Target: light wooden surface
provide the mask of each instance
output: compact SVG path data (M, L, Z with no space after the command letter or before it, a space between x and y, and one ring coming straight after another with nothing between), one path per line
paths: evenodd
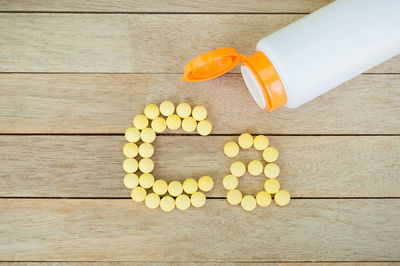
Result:
M0 197L130 197L130 191L124 187L122 181L124 174L121 168L124 157L121 151L125 141L123 136L0 136L0 173L1 186ZM277 148L280 152L279 164L281 168L279 180L283 188L291 192L293 197L400 197L400 185L398 157L400 146L400 136L386 137L377 136L361 137L323 136L270 136L271 145ZM211 137L191 136L160 136L156 139L154 157L155 165L154 176L169 181L191 177L196 178L207 174L214 178L216 186L207 196L216 197L225 197L226 191L222 185L222 179L229 171L230 165L237 159L247 163L254 159L262 160L261 153L254 150L241 152L236 159L226 158L222 152L225 142L237 140L237 136L215 136ZM243 192L255 193L261 190L266 179L264 176L254 177L247 174L240 178L240 188Z
M331 261L356 260L400 260L400 242L399 217L400 199L366 199L361 201L354 199L295 199L288 208L279 208L274 205L267 209L258 208L250 214L239 207L232 207L223 199L209 200L204 208L199 209L191 208L185 213L177 211L165 213L159 209L150 211L142 204L136 204L128 199L113 200L89 199L72 200L56 199L52 200L10 199L0 200L3 206L0 227L3 237L9 241L1 244L0 248L8 251L0 253L0 259L13 260L23 257L27 260L35 260L40 256L42 260L78 260L96 261L113 260L117 257L121 261L240 261L244 259L254 261L298 260L299 256L306 261Z
M185 64L198 55L210 50L223 47L234 47L241 53L248 55L254 51L258 40L291 23L304 16L296 14L141 14L32 14L21 13L16 14L2 13L0 17L0 55L0 72L102 72L117 73L121 72L138 73L181 73ZM400 55L372 69L369 73L400 73Z
M185 64L200 53L220 47L234 47L244 54L252 53L258 40L330 2L330 0L275 0L191 1L80 1L20 1L0 0L0 263L15 265L110 265L162 265L166 264L187 265L227 263L233 265L261 263L272 265L328 265L393 265L400 261L400 167L398 161L400 150L400 56L395 57L296 110L283 109L270 113L257 108L250 97L236 68L233 73L212 81L196 84L182 83L179 79ZM158 103L165 99L206 105L214 128L213 135L206 137L186 134L182 131L167 132L156 139L155 176L169 180L211 174L216 182L215 189L207 194L206 207L182 212L163 213L159 210L149 210L129 199L129 190L122 185L122 148L125 142L123 132L131 123L133 117L148 103ZM287 207L279 208L275 205L249 213L227 204L221 182L232 161L222 154L223 145L244 131L269 135L272 145L280 150L281 186L291 192L293 199ZM261 190L264 178L245 176L240 180L240 188L248 194ZM254 151L245 151L238 156L245 161L261 156Z

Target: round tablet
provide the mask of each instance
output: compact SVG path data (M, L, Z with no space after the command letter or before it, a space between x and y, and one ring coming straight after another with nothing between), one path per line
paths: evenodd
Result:
M155 131L151 128L146 128L141 131L141 139L142 141L147 143L151 143L155 140L156 136L156 135Z
M175 200L170 196L164 196L160 201L160 206L163 211L168 212L172 211L175 207Z
M261 161L257 160L254 160L249 163L247 168L249 173L254 176L258 176L258 175L262 174L264 166L263 165Z
M258 150L263 150L267 148L269 144L269 141L267 137L263 135L259 135L254 138L254 147Z
M164 118L160 117L156 117L153 121L152 119L151 125L152 129L157 133L161 133L165 131L166 127L166 122Z
M214 185L213 179L209 176L201 176L198 181L198 185L199 189L205 192L211 191Z
M154 163L151 159L147 158L144 158L139 161L139 170L143 173L149 173L153 171L154 167Z
M182 182L176 181L172 181L168 186L168 192L170 195L175 197L181 195L183 191L183 187L181 183Z
M139 183L139 179L137 175L132 173L128 173L130 174L125 175L124 180L124 184L127 188L131 189L135 188L138 184Z
M206 197L204 193L200 192L196 192L192 194L190 200L191 198L191 204L195 207L203 207L206 202Z
M271 147L267 147L263 152L263 157L266 162L275 162L278 158L278 152L275 148Z
M210 122L206 120L201 120L197 125L197 130L200 135L205 136L210 134L212 130L212 126Z
M172 130L175 130L179 128L181 124L181 120L179 116L174 114L170 115L169 115L166 120L167 127Z
M251 195L246 195L242 198L241 203L241 205L243 209L247 211L251 211L255 209L256 205L256 199Z
M223 180L223 185L225 189L230 190L235 189L238 185L238 178L236 176L230 175L226 175Z
M128 173L133 173L137 171L138 169L138 163L136 159L132 158L128 158L124 160L123 165L123 169Z
M240 135L238 139L238 143L241 148L246 149L250 148L253 144L253 138L251 134L247 133L244 133Z
M279 191L280 187L280 185L279 181L273 178L271 178L266 181L265 180L264 187L265 191L269 193L270 194L274 194Z
M274 197L275 203L280 206L284 206L288 204L289 203L291 198L289 193L285 190L281 190L277 192Z
M231 190L227 193L227 201L232 205L239 205L237 204L241 203L242 198L242 194L239 190L235 189Z
M197 191L198 187L198 185L195 179L191 178L187 179L183 182L183 190L188 194L192 194Z
M237 143L233 142L229 142L225 144L224 149L224 154L228 157L232 158L238 155L239 151L239 145Z
M189 132L189 133L194 131L195 130L197 125L197 121L192 117L187 117L182 120L182 127L184 131Z
M142 114L141 114L134 116L133 123L134 127L136 127L136 128L141 130L142 129L146 128L148 125L148 120L146 116Z
M138 186L133 189L132 188L131 195L132 199L136 202L141 202L145 200L146 194L146 190L143 188Z
M176 199L176 203L175 201L176 207L180 210L185 210L189 208L191 203L191 202L190 198L186 195L179 195Z
M154 193L151 193L147 195L145 199L145 204L148 208L153 209L157 208L160 204L160 199L159 195L158 195Z
M268 206L271 202L271 196L268 192L264 191L261 191L257 193L256 198L257 204L262 207L264 207Z
M159 109L157 105L153 104L150 104L146 106L144 110L144 113L147 118L152 120L153 119L159 116Z
M245 164L239 161L237 161L231 164L230 170L233 176L240 177L244 175L246 171L246 167Z
M184 118L190 116L191 112L191 106L187 103L181 103L177 105L176 109L176 113L182 118Z
M175 108L174 104L170 101L164 101L160 104L160 108L159 108L162 115L167 116L168 116L174 113L175 109Z
M123 154L127 157L131 157L129 158L136 157L138 153L138 146L134 143L128 143L124 145L123 150Z
M200 121L206 119L207 115L207 111L205 107L201 106L197 106L193 108L192 113L193 118L197 120L198 121Z
M168 186L167 182L163 180L160 179L155 181L152 188L155 193L159 195L163 195L167 192Z
M275 178L279 175L280 171L280 169L278 165L274 163L269 163L265 166L264 171L264 175L269 178Z
M125 137L128 142L132 142L134 143L138 141L139 141L140 137L140 132L137 128L131 127L132 128L128 128L125 133Z
M139 146L138 151L139 155L144 158L150 158L154 153L154 148L152 144L148 143L143 143Z
M148 173L145 173L140 176L139 181L140 186L146 189L147 189L152 187L154 182L154 176Z

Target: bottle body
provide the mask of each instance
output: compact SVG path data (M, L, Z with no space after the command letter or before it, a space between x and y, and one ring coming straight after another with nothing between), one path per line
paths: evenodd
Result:
M272 34L259 41L256 49L261 52L269 59L279 76L286 94L286 101L285 106L289 108L295 108L334 88L371 68L400 53L400 1L396 0L339 0L328 5ZM255 87L258 80L251 76L252 69L243 64L242 73L248 88L258 104L264 108L262 96L257 92L260 88ZM257 84L262 87L266 84Z

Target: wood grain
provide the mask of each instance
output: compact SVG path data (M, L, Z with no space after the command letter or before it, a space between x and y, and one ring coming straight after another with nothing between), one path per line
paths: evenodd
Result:
M167 262L151 261L147 261L135 262L131 261L127 262L114 261L106 262L102 261L102 262L97 261L95 262L29 262L0 262L0 265L37 266L35 265L67 266L72 265L92 266L90 265L103 266L113 265L116 266L126 266L159 265L214 265L219 264L240 266L247 265L245 266L251 265L256 263L269 266L302 266L306 265L319 266L390 266L399 265L399 262L333 262L277 262L247 261L235 262L231 261L227 262L216 261L208 262L191 261L179 262L176 261L168 263Z
M213 12L232 13L270 13L274 12L283 13L302 12L306 13L311 12L331 2L331 0L252 0L245 1L241 0L230 0L228 5L225 1L197 0L188 1L180 0L165 1L155 0L150 2L145 0L134 0L136 1L120 0L111 2L103 0L90 1L90 2L79 0L38 1L30 0L19 1L5 0L0 0L0 11L19 11L42 12L50 11L53 12L158 12L167 13L171 12L176 13L192 12L201 13Z
M341 261L350 259L354 261L387 261L400 260L400 217L397 212L400 207L400 199L388 199L384 200L368 199L357 200L345 199L314 200L296 199L283 209L273 205L266 208L258 208L249 214L237 206L232 208L224 199L209 200L203 208L198 209L192 208L183 213L176 210L171 213L165 213L160 210L149 210L141 203L135 203L130 200L76 200L64 199L52 200L0 199L0 215L0 260L17 260L23 257L25 260L98 261L118 260L123 261L294 261Z
M159 103L168 98L175 102L186 101L193 105L200 104L206 106L209 112L209 119L213 124L213 134L240 134L246 131L253 133L274 134L400 134L400 75L362 75L334 90L296 109L282 108L272 112L264 111L257 106L248 92L240 75L236 74L228 75L215 80L196 84L184 83L179 80L180 75L176 74L149 75L105 74L87 75L57 74L2 74L0 80L0 133L117 133L122 134L132 121L133 116L142 112L145 105L151 103Z
M122 148L125 143L124 136L0 136L0 187L0 197L130 197L130 191L123 186ZM400 186L398 156L400 148L400 137L349 137L275 136L270 138L271 144L281 152L278 162L281 168L280 182L283 188L289 191L293 197L400 197ZM222 186L222 179L229 171L230 164L236 160L240 160L246 163L253 159L261 159L261 153L254 150L242 151L236 159L227 158L223 153L223 147L226 142L237 140L236 136L214 136L210 137L192 136L159 136L154 144L156 152L153 158L155 162L154 176L168 181L184 179L190 177L198 178L203 175L211 175L215 181L215 188L206 196L215 197L225 197L226 191ZM255 193L262 190L266 178L262 176L254 177L247 174L240 179L239 189L246 193Z
M304 15L277 15L193 14L89 14L15 14L2 13L0 17L0 72L100 72L115 73L119 72L140 73L181 73L185 64L200 54L213 49L224 47L234 47L244 54L253 53L258 40L302 17ZM373 73L400 73L400 55L369 71Z

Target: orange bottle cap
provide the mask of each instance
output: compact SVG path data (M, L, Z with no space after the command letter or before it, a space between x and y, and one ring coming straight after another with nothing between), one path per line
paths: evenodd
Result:
M240 55L236 49L232 48L222 48L207 52L195 58L186 65L184 69L184 74L181 79L183 81L193 82L197 82L209 80L218 77L231 70L240 63L242 59L242 55Z
M263 108L269 110L273 110L285 104L287 100L285 90L277 72L267 56L260 51L257 51L247 57L239 54L237 50L233 48L222 48L207 52L195 58L186 65L184 69L184 74L181 78L182 81L191 82L199 82L212 79L222 75L236 67L239 63L243 62L243 65L248 68L257 85L256 88L249 88L250 84L246 84L258 104ZM257 91L259 96L254 95L253 91Z

